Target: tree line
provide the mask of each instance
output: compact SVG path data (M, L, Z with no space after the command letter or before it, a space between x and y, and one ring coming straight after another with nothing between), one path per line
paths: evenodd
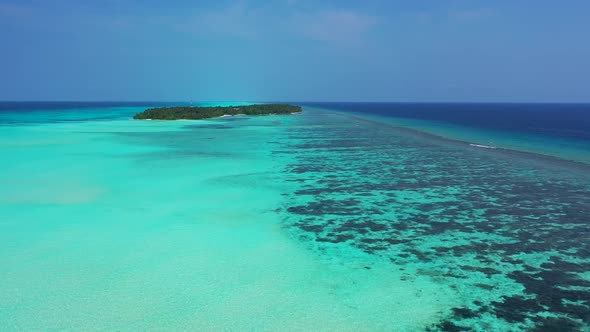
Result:
M187 119L204 119L218 117L225 115L236 115L240 114L251 115L288 114L302 112L302 107L285 104L255 104L257 105L233 106L220 106L198 107L188 106L169 107L151 108L135 115L134 119L172 120Z

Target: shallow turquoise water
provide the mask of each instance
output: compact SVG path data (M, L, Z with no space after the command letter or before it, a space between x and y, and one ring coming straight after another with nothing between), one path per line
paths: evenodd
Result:
M29 115L7 114L22 123L0 127L0 149L4 157L0 169L0 319L2 330L313 330L388 331L453 330L462 326L477 330L527 330L535 327L583 329L590 327L590 225L590 170L577 164L500 151L473 149L451 142L400 130L386 123L327 111L311 110L295 116L236 117L195 122L129 121L136 108L107 109L108 117L99 116L106 110L77 110L65 115L57 111Z

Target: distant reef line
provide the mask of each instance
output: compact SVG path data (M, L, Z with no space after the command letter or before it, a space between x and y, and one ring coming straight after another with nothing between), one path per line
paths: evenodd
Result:
M477 142L446 137L438 134L431 133L425 130L402 126L366 117L361 114L352 114L336 110L322 109L323 111L341 115L359 121L367 122L384 126L396 131L401 134L417 139L431 141L458 147L474 149L480 153L491 154L508 158L513 161L515 157L528 162L538 162L545 167L553 167L566 168L571 170L590 174L590 164L583 161L568 159L564 157L516 148L510 148L499 146L494 146L479 144Z
M253 115L257 116L264 115L285 115L303 112L301 106L285 104L255 104L253 105L231 106L186 106L166 107L150 108L135 115L132 119L141 120L197 120L221 117L225 116L244 115Z

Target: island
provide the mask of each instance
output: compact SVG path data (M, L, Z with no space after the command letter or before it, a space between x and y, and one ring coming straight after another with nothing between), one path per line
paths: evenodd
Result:
M302 107L285 104L256 104L254 105L232 106L219 106L201 107L185 106L169 107L151 108L135 115L133 118L139 120L195 120L238 115L264 115L287 114L293 114L302 112Z

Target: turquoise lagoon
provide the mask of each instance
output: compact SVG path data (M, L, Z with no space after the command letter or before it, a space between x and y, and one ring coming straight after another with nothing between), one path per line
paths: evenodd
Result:
M581 330L590 328L590 170L583 164L479 148L399 129L384 120L311 108L296 116L234 117L197 121L132 121L129 117L144 108L128 106L0 113L0 271L0 330L249 330L388 331L523 330L542 329Z

